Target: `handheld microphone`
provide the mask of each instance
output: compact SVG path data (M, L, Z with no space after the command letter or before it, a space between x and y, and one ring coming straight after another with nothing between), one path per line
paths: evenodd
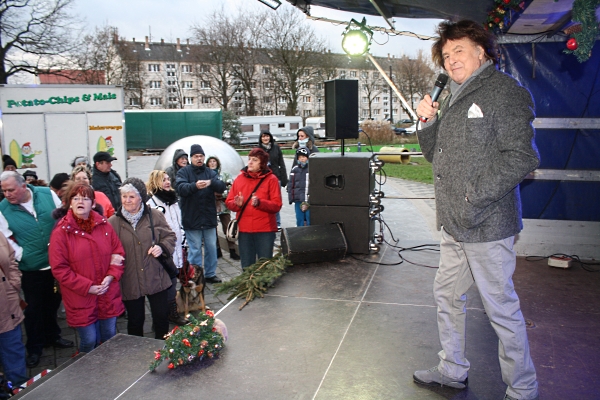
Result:
M443 74L439 74L437 78L433 88L430 95L432 99L432 103L436 102L448 81L448 75L441 73ZM419 117L420 121L424 123L429 119L423 117Z

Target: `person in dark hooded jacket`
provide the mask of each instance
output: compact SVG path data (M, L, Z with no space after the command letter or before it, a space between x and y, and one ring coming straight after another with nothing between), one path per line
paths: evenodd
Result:
M182 168L189 164L188 155L183 149L176 149L173 156L172 165L167 167L165 171L169 177L173 185L175 184L176 180L177 172Z
M258 147L264 150L269 156L269 166L273 173L279 180L281 187L286 187L288 183L288 178L285 164L282 152L269 130L262 130L260 135ZM281 230L281 225L280 214L279 211L276 215L276 219L278 230Z
M314 129L309 126L300 128L297 132L296 140L293 144L292 147L295 151L302 147L306 147L309 151L309 155L316 152L319 152L319 150L315 144ZM296 154L294 161L292 165L292 168L298 164L298 155Z

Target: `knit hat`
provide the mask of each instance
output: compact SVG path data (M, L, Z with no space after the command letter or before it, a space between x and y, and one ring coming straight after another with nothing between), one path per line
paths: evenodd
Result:
M50 182L49 185L56 190L60 190L65 182L69 181L70 180L70 176L66 173L56 173Z
M16 163L13 158L9 155L6 155L6 154L2 156L3 164L3 169L6 169L6 166L11 165L15 167L15 168L17 167Z
M196 154L200 154L205 155L205 154L202 148L199 144L194 144L191 146L190 157L192 157Z
M38 177L35 171L30 170L26 170L23 174L24 179L25 178L29 177L33 177L36 181L38 178Z
M305 147L301 147L297 149L296 154L298 156L304 156L308 157L310 154L309 150Z
M141 198L143 204L147 203L148 199L149 199L148 196L147 189L145 184L142 180L138 178L133 177L125 180L121 186L121 188L125 187L126 185L130 185L137 191Z

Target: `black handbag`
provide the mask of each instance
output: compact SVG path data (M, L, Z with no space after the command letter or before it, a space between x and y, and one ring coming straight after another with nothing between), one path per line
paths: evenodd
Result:
M232 219L228 224L226 231L226 236L229 241L234 241L239 237L239 232L238 221L240 220L244 210L249 202L252 196L249 196L245 203L243 205L239 212L236 214L236 218ZM266 177L263 177L251 193L255 193Z
M172 256L163 251L163 252L157 259L161 264L171 279L175 278L179 273L178 269L174 263ZM156 245L156 241L152 216L152 209L149 209L149 218L152 235L152 246Z

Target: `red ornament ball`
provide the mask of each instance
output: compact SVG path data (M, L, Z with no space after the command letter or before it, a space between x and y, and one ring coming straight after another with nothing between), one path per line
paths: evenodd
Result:
M578 47L578 43L576 39L575 38L571 38L567 41L566 45L567 49L572 50L576 50Z
M173 369L174 368L174 364L172 363L171 362L168 366L169 369Z
M504 5L505 4L509 4L511 0L503 0Z

